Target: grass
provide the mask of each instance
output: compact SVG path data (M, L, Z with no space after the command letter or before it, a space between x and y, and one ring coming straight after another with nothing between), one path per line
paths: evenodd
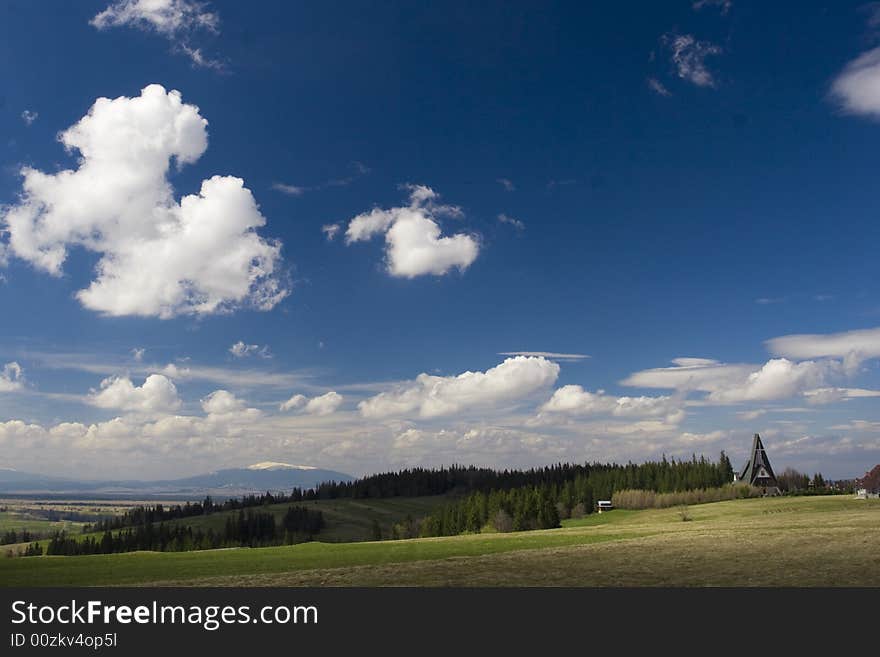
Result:
M75 557L0 559L0 584L8 586L177 584L203 586L318 585L361 586L406 585L421 586L538 585L561 586L880 586L880 502L836 496L737 500L689 507L691 522L682 522L677 509L613 512L565 522L562 529L506 534L487 534L413 540L340 544L314 543L286 547L178 553L137 553Z
M13 530L17 532L24 530L36 534L46 534L57 530L80 531L83 523L70 521L50 521L44 518L21 511L5 511L0 513L0 534Z

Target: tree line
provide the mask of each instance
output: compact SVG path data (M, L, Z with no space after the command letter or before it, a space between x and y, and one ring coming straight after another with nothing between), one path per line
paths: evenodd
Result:
M259 495L249 495L238 498L230 498L221 503L216 503L209 495L201 502L189 502L168 506L158 503L152 506L140 505L127 510L121 514L101 519L82 528L83 534L163 522L270 505L301 502L305 499L300 489L294 489L291 494L265 492Z
M531 483L521 487L474 492L458 500L445 504L422 520L417 529L419 536L455 535L465 532L479 532L488 524L498 531L516 531L559 527L560 519L592 513L596 500L611 499L614 492L630 489L640 489L663 493L701 489L720 488L732 481L733 471L728 457L722 452L717 463L703 457L680 461L663 459L642 464L612 465L593 464L566 471L574 476L569 479L553 479Z
M471 466L453 466L436 469L416 468L372 475L350 482L324 482L313 489L293 491L304 500L346 498L376 498L405 496L409 497L448 494L464 494L474 492L485 492L551 484L559 486L578 478L595 476L601 490L610 496L610 491L617 488L621 479L631 488L644 488L660 490L682 490L707 485L718 486L733 480L733 469L728 457L722 452L719 462L711 462L702 457L684 461L666 460L637 464L559 464L525 470L496 470Z
M46 548L46 555L64 555L69 556L144 551L172 552L237 547L260 547L307 542L325 526L322 512L292 505L278 523L273 513L241 509L237 515L230 515L222 530L216 531L212 528L205 530L180 523L158 523L146 522L135 527L128 527L114 531L106 529L101 537L91 536L77 538L63 531L54 533ZM29 547L24 556L40 554Z
M30 542L39 538L39 536L27 530L15 531L17 530L9 530L0 535L0 545L4 545Z

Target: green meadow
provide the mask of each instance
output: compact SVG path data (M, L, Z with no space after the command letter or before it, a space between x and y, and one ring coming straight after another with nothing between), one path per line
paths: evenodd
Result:
M236 586L688 586L880 586L880 501L834 496L735 500L689 507L686 513L676 508L612 512L564 522L560 529L502 534L471 534L452 537L374 542L336 543L317 542L281 547L174 553L142 552L95 556L10 558L0 560L0 584L7 586L139 585Z

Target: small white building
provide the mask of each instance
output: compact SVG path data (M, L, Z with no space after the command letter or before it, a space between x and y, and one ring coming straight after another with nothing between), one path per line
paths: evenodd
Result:
M612 510L613 508L612 502L609 500L599 500L597 503L597 512L601 514L603 512Z

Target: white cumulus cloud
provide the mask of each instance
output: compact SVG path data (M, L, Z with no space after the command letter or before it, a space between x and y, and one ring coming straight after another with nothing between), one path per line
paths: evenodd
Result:
M213 392L205 398L201 400L201 405L204 412L210 415L226 415L236 413L244 410L246 405L244 401L238 398L232 393L226 390L221 389Z
M281 412L302 409L304 413L312 415L324 416L329 415L336 411L344 400L343 396L331 390L330 392L311 398L301 394L296 394L278 406Z
M256 231L266 223L251 193L240 178L219 175L203 181L198 195L187 195L178 204L166 176L172 159L179 166L197 161L207 148L207 123L196 106L183 103L180 92L165 90L161 85L149 85L137 97L99 98L86 116L59 136L64 147L80 153L78 169L47 173L25 166L21 201L2 210L0 225L8 232L10 253L53 275L60 275L69 248L79 246L99 254L95 280L76 296L85 307L112 316L136 315L166 318L182 314L202 315L227 311L246 304L267 311L289 293L278 275L281 244L262 238Z
M413 381L400 385L396 389L378 394L361 402L357 407L365 418L378 418L413 415L422 418L446 416L470 409L490 406L494 404L513 402L551 385L556 381L560 370L559 365L544 358L519 356L507 359L500 364L483 372L465 372L456 376L438 376L422 373Z
M331 414L337 410L343 401L343 396L333 391L321 395L313 398L308 401L305 406L305 413L322 416Z
M480 246L476 237L465 233L457 233L450 236L442 236L438 219L443 216L461 217L462 211L456 206L444 205L436 202L438 196L431 188L413 184L410 189L410 205L386 209L375 208L351 219L345 233L346 244L368 240L384 232L386 245L386 265L388 273L395 277L410 278L429 274L442 275L454 268L464 271L473 263L479 252Z
M660 396L656 397L644 396L633 397L609 395L600 390L595 393L585 390L579 385L566 385L556 390L550 399L539 409L543 413L560 413L574 415L609 415L617 417L646 417L676 414L680 411L680 402L671 396Z
M89 402L96 407L134 412L155 413L170 412L180 408L181 402L175 385L170 379L161 374L152 374L147 377L141 386L135 386L129 377L110 377L101 381L100 390L92 393L89 398Z

